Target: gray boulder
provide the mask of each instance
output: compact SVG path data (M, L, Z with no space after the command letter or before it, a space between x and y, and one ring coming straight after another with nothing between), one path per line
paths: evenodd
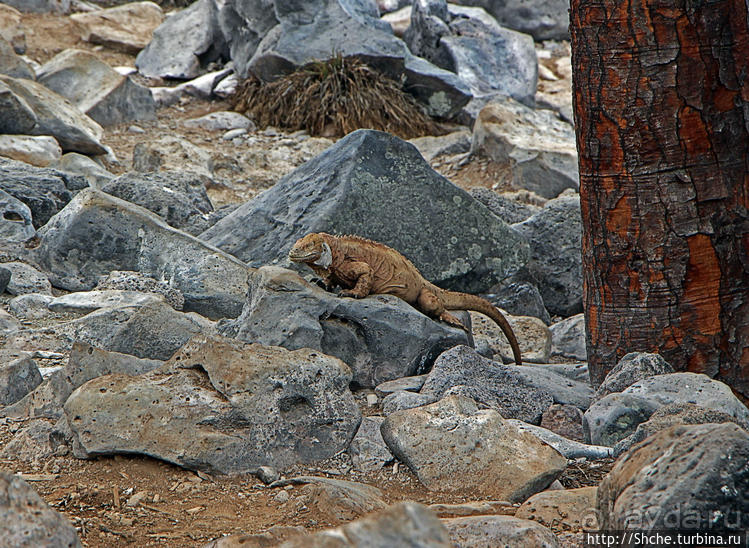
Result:
M515 281L507 283L502 283L490 288L489 292L483 296L497 307L514 316L531 316L539 319L547 325L551 323L551 319L549 314L545 307L542 297L538 288L532 283L525 281Z
M593 444L611 447L634 432L639 424L647 420L660 407L657 403L645 398L630 394L614 393L594 402L584 413L583 426L585 439Z
M384 510L343 525L339 528L320 531L313 534L295 537L279 545L279 548L363 548L389 548L397 546L416 548L451 548L452 544L446 530L435 513L423 505L413 502L400 502Z
M220 28L217 16L218 9L214 0L199 0L188 7L167 18L153 33L152 41L137 55L135 64L141 74L150 78L170 78L188 80L196 77L200 74L202 67L214 61L228 59L229 52L227 43Z
M32 213L27 205L13 196L0 189L0 239L9 242L23 242L28 240L36 235L36 231L33 225Z
M351 458L353 467L360 472L375 472L383 468L385 464L393 459L392 454L383 440L380 429L385 417L369 416L363 418L358 430L347 451Z
M12 299L9 303L9 308L13 315L21 319L40 319L49 316L51 313L48 308L49 303L53 300L52 295L48 295L35 293L20 295Z
M31 358L25 357L16 359L8 363L0 364L0 407L10 405L21 399L34 389L42 382L42 377L36 364Z
M553 532L549 529L534 521L505 515L492 515L490 516L475 516L446 519L442 521L449 533L451 541L456 548L490 548L494 547L513 548L525 548L531 546L535 548L559 548L560 544Z
M730 422L736 424L745 430L749 432L749 423L723 412L689 403L675 403L660 408L646 421L638 425L635 432L615 445L614 454L617 458L635 445L658 432L679 424L689 425L713 423L717 424Z
M405 376L423 373L443 350L456 345L469 343L465 331L434 321L397 297L385 295L376 295L361 299L341 298L306 281L294 272L276 267L260 267L249 279L250 288L242 314L236 321L224 323L221 329L224 334L246 341L294 349L306 347L316 349L341 359L352 369L354 382L363 387L373 387L382 382Z
M525 221L511 226L531 243L531 260L527 267L532 276L536 279L546 307L550 313L567 317L582 312L582 226L579 195L562 197L549 201L543 209Z
M133 376L143 374L153 370L162 365L163 361L139 358L128 354L106 351L82 342L75 342L71 350L67 364L42 381L36 388L14 404L2 410L2 415L15 418L59 418L63 416L63 404L74 390L90 380L107 374L119 373Z
M543 412L554 402L552 395L547 391L528 382L524 377L517 375L513 367L504 365L481 356L472 349L465 346L459 346L439 354L419 394L437 400L449 393L470 397L483 407L497 410L505 418L517 418L530 423L539 423Z
M77 548L81 547L76 531L66 517L49 507L45 501L20 477L0 469L0 537L7 546L30 548L34 547L47 548Z
M34 167L18 161L0 159L0 180L2 180L2 190L24 203L29 209L31 213L33 226L39 228L47 223L49 219L66 205L72 197L71 191L87 184L79 178L51 169Z
M460 79L469 86L474 97L499 93L513 98L530 106L534 106L538 75L536 52L532 37L502 27L487 14L476 10L459 13L449 10L446 0L421 0L413 3L411 14L411 23L404 35L404 39L412 53L428 60L446 70L456 73Z
M146 173L138 172L130 172L120 176L104 185L102 191L146 208L160 216L172 227L182 229L189 227L196 233L202 232L201 225L195 222L214 210L206 192L206 186L212 184L209 178L195 173L166 171ZM207 229L207 221L203 221Z
M12 46L4 38L0 37L0 74L4 74L16 78L24 78L34 80L35 76L34 70L30 66L24 59L17 55Z
M50 89L67 98L83 112L103 126L109 126L129 121L154 119L156 108L153 98L149 89L137 83L128 76L123 76L93 54L83 50L69 49L60 53L43 65L38 72L38 81Z
M749 490L749 434L734 424L717 424L675 426L657 433L635 447L621 458L599 486L597 497L599 527L603 530L621 530L625 529L717 531L742 528L749 520L749 507L746 502L746 494Z
M13 92L9 86L0 80L0 133L7 134L27 134L34 128L37 122L37 117L30 105L20 96Z
M3 0L3 3L13 7L24 12L31 13L48 13L65 14L70 11L71 4L71 0Z
M244 78L248 76L246 69L259 44L266 34L278 24L278 19L276 15L275 0L235 0L225 2L219 7L217 16L219 28L229 43L229 53L234 65L240 73L240 77ZM295 5L285 2L281 5L282 10L284 4Z
M496 192L484 187L474 187L469 190L470 195L485 205L489 210L508 224L512 224L524 221L540 210L541 208L537 206L521 202Z
M451 289L473 292L480 292L516 270L525 262L528 252L526 244L503 223L469 195L432 170L412 145L386 133L369 130L358 130L350 134L279 181L275 186L241 207L200 235L201 239L232 254L254 266L285 261L288 251L297 239L310 232L355 234L381 242L401 252L417 266L426 279Z
M609 373L593 395L596 400L601 398L611 393L621 392L637 382L652 376L674 373L673 367L658 354L634 352L625 355Z
M13 295L21 295L33 293L38 293L48 295L52 294L52 288L50 283L45 275L32 266L25 263L15 262L0 263L0 266L11 271L11 277L5 291Z
M265 81L272 81L310 62L329 59L337 53L345 57L356 56L397 81L403 81L404 87L423 103L430 114L446 118L453 117L470 98L470 91L455 73L440 68L410 52L403 41L393 35L390 25L379 20L374 2L342 0L317 0L313 2L276 2L276 15L280 23L269 31L258 45L247 66L235 64L238 75L244 76L251 72Z
M164 301L162 296L149 293L144 293L133 291L111 290L92 290L94 291L76 292L70 293L53 298L47 305L49 310L55 313L84 315L102 308L131 306L140 307L155 303Z
M105 154L108 150L99 142L103 135L103 130L101 126L83 113L68 100L38 83L30 80L13 78L0 75L0 79L12 92L26 103L35 114L37 123L29 134L36 135L51 135L58 141L63 151L73 151L93 155Z
M584 314L580 313L560 321L550 326L552 337L552 354L579 360L587 360L586 334Z
M536 41L551 40L569 40L569 6L568 2L561 0L452 0L457 4L483 7L486 11L494 16L501 25L532 35Z
M190 469L218 473L248 473L264 465L283 468L295 463L308 463L331 457L349 445L362 419L348 386L351 376L349 368L339 360L308 349L294 351L218 338L201 337L193 339L161 368L137 377L119 374L105 376L90 381L73 392L63 407L74 435L74 453L82 457L118 453L143 453Z
M40 266L48 272L53 285L75 291L92 289L102 276L114 270L138 271L159 280L165 280L184 295L184 311L194 311L210 318L239 316L247 293L247 277L250 271L243 263L193 237L170 227L156 215L145 209L96 190L88 189L79 193L69 205L40 231L41 242L37 252Z
M384 440L393 453L411 469L427 489L515 502L524 500L531 495L548 487L565 468L567 460L548 445L508 424L495 410L479 410L471 399L458 396L451 396L428 406L396 412L387 417L381 428Z
M578 164L574 129L572 125L557 118L552 111L532 109L508 97L496 97L481 108L473 128L472 152L488 157L495 162L510 166L512 173L512 182L515 187L532 191L545 198L554 198L567 189L577 190L579 184Z

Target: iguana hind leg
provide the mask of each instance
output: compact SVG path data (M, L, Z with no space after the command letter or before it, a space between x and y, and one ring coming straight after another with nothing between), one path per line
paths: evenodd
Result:
M467 331L466 326L456 317L445 309L441 301L433 292L426 288L422 288L417 299L417 308L425 314L429 316L440 320L453 326L461 329Z

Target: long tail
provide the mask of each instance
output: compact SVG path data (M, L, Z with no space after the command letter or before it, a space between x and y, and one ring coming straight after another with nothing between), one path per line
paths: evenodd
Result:
M508 321L500 311L488 301L478 296L465 293L451 291L438 288L440 296L445 308L449 310L472 310L484 314L493 320L500 328L506 337L510 344L516 364L520 365L522 364L519 346L515 335Z

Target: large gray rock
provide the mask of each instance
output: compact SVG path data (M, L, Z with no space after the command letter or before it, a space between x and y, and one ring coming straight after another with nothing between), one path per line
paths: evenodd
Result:
M35 13L50 13L65 14L70 11L71 4L71 0L3 0L3 3L18 9L24 12Z
M380 429L385 417L372 416L368 416L363 418L359 428L347 451L351 457L353 467L360 472L375 472L383 468L385 464L394 458L384 441Z
M2 415L17 418L60 418L63 414L63 405L72 392L77 388L92 379L114 373L120 373L133 376L149 372L162 365L163 361L140 358L127 354L106 351L82 342L75 342L71 350L67 364L42 381L36 388L14 404L2 410Z
M531 247L531 260L527 268L536 280L546 307L551 314L570 316L582 312L582 254L581 250L582 226L579 195L562 197L549 201L542 210L525 221L512 225L515 230L528 239Z
M461 80L469 86L474 97L498 93L511 97L530 106L534 105L538 74L536 53L532 37L503 27L481 10L465 10L459 14L449 9L446 1L422 0L413 3L411 14L411 23L404 36L411 52L432 62L443 69L456 73Z
M749 510L746 495L749 490L749 434L733 423L671 427L652 436L620 458L598 488L597 507L600 518L599 527L603 530L621 530L625 529L719 531L725 528L740 529L749 521Z
M33 225L32 213L27 205L13 196L0 189L0 239L9 242L23 242L28 240L36 235L36 231Z
M496 192L484 187L473 187L468 191L472 196L486 206L490 211L509 224L512 224L524 221L540 210L540 206L524 203L500 193Z
M24 59L17 55L10 43L0 36L0 74L4 74L16 78L24 78L34 80L35 76L34 71Z
M275 7L275 0L229 0L219 6L217 17L220 30L228 39L230 56L241 77L247 77L247 67L259 44L266 34L278 24Z
M30 358L26 357L14 360L9 363L0 364L0 407L13 404L21 399L38 386L42 382L42 378L36 363Z
M247 277L250 271L243 263L193 237L170 227L152 212L94 189L88 189L79 193L69 205L51 220L39 234L41 238L38 254L40 266L48 272L53 285L75 291L93 289L101 276L109 274L113 270L128 270L141 272L156 279L168 281L171 286L180 290L184 297L184 310L197 312L211 318L236 317L241 311L247 292Z
M568 28L569 24L569 3L563 0L452 0L457 4L482 7L496 18L498 22L504 26L532 35L536 41L551 40L565 40L569 38Z
M594 399L599 399L611 393L621 392L637 382L652 376L674 373L673 367L658 354L634 352L625 355L609 373L594 394Z
M228 46L218 22L216 4L214 0L199 0L168 18L154 31L152 41L137 55L135 64L141 74L150 78L171 78L188 80L197 77L201 71L202 66L220 59L228 59Z
M438 400L448 393L470 397L483 407L496 410L505 418L517 418L530 423L538 424L545 409L555 403L552 395L547 391L530 383L523 377L517 374L513 367L504 365L481 356L474 350L465 346L459 346L439 354L419 394Z
M26 134L34 128L37 122L37 117L30 105L20 96L12 91L8 85L0 81L0 132L4 134Z
M0 470L0 537L5 545L21 548L79 548L81 545L75 529L63 515L54 510L21 478L5 471Z
M149 209L161 217L172 227L182 229L190 226L192 231L200 233L201 223L208 227L207 220L202 217L214 210L206 192L206 186L212 183L207 177L189 172L153 172L149 173L129 172L105 184L100 190L112 195ZM203 223L195 222L203 219Z
M21 295L33 293L38 293L48 295L52 294L51 284L45 275L32 266L25 263L15 262L0 263L0 266L11 271L11 277L5 291L13 295Z
M2 190L24 203L30 210L34 227L39 228L48 222L50 218L65 206L70 200L72 196L71 190L85 186L85 182L76 177L51 169L34 167L18 161L0 159L0 179L2 183Z
M167 303L175 309L181 311L184 307L184 298L180 291L172 287L165 281L158 281L139 272L125 271L112 271L104 278L97 283L95 289L103 291L109 290L130 291L134 291L144 293L149 293L163 296Z
M611 447L623 439L634 433L639 424L646 421L660 407L656 402L631 394L613 393L593 403L584 413L583 426L585 439L593 444Z
M0 135L0 156L9 158L40 167L44 167L48 166L59 159L62 154L62 150L56 139L50 136L16 135Z
M103 126L109 126L129 121L154 119L156 108L150 90L134 81L128 76L123 76L92 53L75 49L67 49L44 64L38 71L38 81L50 89L67 98L83 112Z
M131 354L143 358L166 360L194 335L199 333L210 334L215 332L215 324L196 313L183 314L174 310L167 304L160 301L146 306L129 306L99 309L80 318L33 329L20 330L9 337L7 347L15 349L33 348L39 350L60 353L68 352L76 341L81 341L106 350Z
M466 193L432 170L412 145L386 133L369 130L359 130L350 134L279 181L275 186L241 207L200 235L202 239L255 266L285 261L288 251L295 241L309 232L325 232L360 235L389 245L409 258L427 279L451 289L473 292L485 290L498 280L512 273L525 263L528 253L527 245L501 221Z
M723 412L689 403L675 403L660 408L646 421L638 425L634 433L617 443L614 449L614 455L617 457L655 433L680 424L688 425L714 423L724 423L731 422L736 424L745 430L749 432L749 423Z
M398 546L413 548L452 548L452 544L447 531L433 511L422 505L414 502L399 502L380 512L359 519L335 529L324 530L310 535L295 537L277 546L284 548L392 548Z
M100 141L103 135L103 130L101 126L83 113L74 105L65 98L34 81L23 79L17 79L0 75L0 79L14 94L23 99L35 114L37 123L31 131L31 135L51 135L57 140L64 151L72 151L95 155L108 153Z
M484 297L497 307L514 316L531 316L539 319L547 325L551 324L551 319L549 314L545 307L542 297L539 290L533 283L525 281L517 281L504 284L498 284L490 289Z
M447 118L455 115L471 96L468 88L455 73L440 68L410 52L403 41L393 35L389 25L379 20L374 2L342 0L317 0L313 2L276 2L276 15L281 22L265 35L247 66L235 65L241 77L251 72L263 80L272 81L310 62L329 59L337 53L345 56L356 56L396 80L404 82L404 87L423 103L430 114Z
M580 313L560 321L550 326L552 337L552 354L584 361L587 359L585 320L584 314Z
M73 14L69 18L80 27L83 39L93 44L100 44L112 49L134 55L147 46L151 39L153 31L164 21L164 15L159 5L149 1L129 2L123 5L101 10Z
M560 544L552 531L544 526L529 519L522 519L505 515L493 515L489 516L475 516L446 519L442 522L448 530L453 544L456 548L491 548L495 547L510 548L525 548L531 546L535 548L559 548Z
M411 469L429 490L450 492L513 502L523 501L531 495L548 487L564 469L567 462L558 452L528 433L521 432L509 424L494 410L479 410L473 400L459 396L451 396L436 403L424 407L396 412L387 417L381 428L383 438L393 453Z
M65 404L65 412L75 437L74 453L82 457L118 453L143 453L190 469L218 473L249 473L263 465L283 468L295 463L308 463L330 457L348 446L360 423L361 415L348 386L352 376L348 367L339 360L308 349L294 351L218 338L200 337L193 339L161 368L137 377L119 374L105 376L90 381L73 392Z
M244 341L284 347L292 350L305 347L316 349L341 359L352 369L354 382L363 387L373 387L382 382L405 376L423 373L443 350L456 345L469 343L466 333L459 329L434 321L397 297L384 295L370 296L361 300L339 297L306 281L294 272L276 267L261 267L250 277L248 297L241 315L236 321L224 325L223 332Z
M546 198L554 198L568 188L577 190L579 182L574 126L558 119L553 112L546 110L534 110L509 98L495 98L480 110L473 129L472 153L483 155L498 163L509 165L512 171L512 182L515 187L530 190Z

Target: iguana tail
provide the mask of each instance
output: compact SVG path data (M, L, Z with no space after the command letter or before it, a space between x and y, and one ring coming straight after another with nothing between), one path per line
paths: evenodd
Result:
M514 358L517 365L521 365L521 355L518 343L512 328L507 320L501 312L488 301L480 297L466 293L457 292L441 289L439 295L445 308L449 310L471 310L484 314L493 320L500 328L506 337L512 349Z

